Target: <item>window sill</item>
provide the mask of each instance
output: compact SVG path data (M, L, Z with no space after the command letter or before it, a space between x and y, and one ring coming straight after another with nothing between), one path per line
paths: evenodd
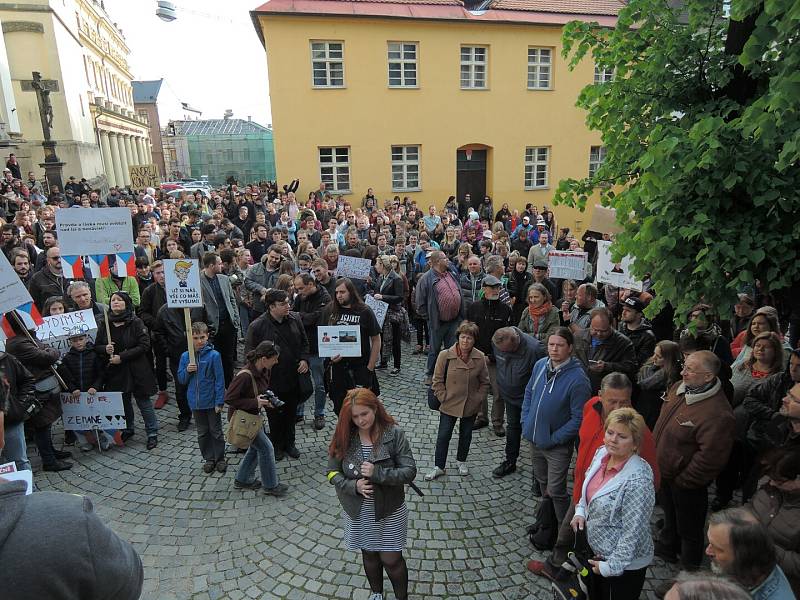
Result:
M416 188L402 188L404 189L396 188L392 188L392 192L401 193L410 193L421 192L423 188L420 187Z
M387 87L388 89L397 90L416 90L421 89L419 85L412 86L394 85L388 85Z
M460 87L461 91L490 91L490 88L486 87L479 87L481 88L475 87Z
M549 185L545 186L531 187L524 187L524 191L545 191L550 189Z
M343 89L347 89L346 86L322 86L312 85L312 89L319 90L330 90Z
M554 91L553 87L544 88L530 87L526 87L527 91L540 92L545 92Z

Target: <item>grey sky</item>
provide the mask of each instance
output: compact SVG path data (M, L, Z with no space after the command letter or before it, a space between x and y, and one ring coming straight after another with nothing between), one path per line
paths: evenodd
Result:
M163 79L179 99L202 111L202 118L222 118L225 109L232 109L236 118L251 118L262 125L271 124L265 51L258 38L248 12L263 4L263 0L183 0L174 2L178 8L178 19L170 23L163 22L155 15L157 0L104 0L107 12L122 29L131 51L130 64L135 80ZM181 114L170 114L169 118L182 118Z

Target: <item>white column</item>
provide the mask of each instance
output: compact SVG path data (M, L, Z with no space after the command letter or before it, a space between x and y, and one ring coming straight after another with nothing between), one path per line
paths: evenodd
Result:
M101 152L103 163L109 185L110 186L116 186L116 175L114 171L112 153L111 154L109 135L107 131L99 131Z
M137 164L137 159L133 150L132 140L132 136L126 135L124 138L126 152L128 159L128 166Z
M144 144L145 156L148 164L151 164L153 161L151 143L149 137L144 139Z
M141 162L141 164L149 164L149 162L146 155L145 148L146 139L142 137L137 138L137 147Z
M119 136L116 134L111 134L109 139L110 145L110 151L112 159L112 163L115 182L114 186L120 186L124 185L124 181L122 167Z
M121 177L121 181L126 185L129 181L129 177L128 166L131 164L129 158L125 141L125 135L117 135L117 141L120 155Z

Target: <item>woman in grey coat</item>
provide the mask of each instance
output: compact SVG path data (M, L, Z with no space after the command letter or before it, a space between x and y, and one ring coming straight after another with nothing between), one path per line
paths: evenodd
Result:
M345 542L349 550L360 550L366 575L371 589L370 600L383 600L383 570L387 573L392 583L395 597L401 600L408 599L408 571L402 552L406 544L408 512L405 502L405 485L412 483L416 475L416 463L405 435L372 391L366 388L356 388L348 392L339 415L339 420L330 445L327 479L334 485L344 513Z

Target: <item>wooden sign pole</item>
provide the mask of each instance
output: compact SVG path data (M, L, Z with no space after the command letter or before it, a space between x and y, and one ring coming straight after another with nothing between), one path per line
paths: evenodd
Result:
M187 340L189 357L189 365L196 365L195 351L193 346L192 335L191 319L190 312L190 308L183 308Z

